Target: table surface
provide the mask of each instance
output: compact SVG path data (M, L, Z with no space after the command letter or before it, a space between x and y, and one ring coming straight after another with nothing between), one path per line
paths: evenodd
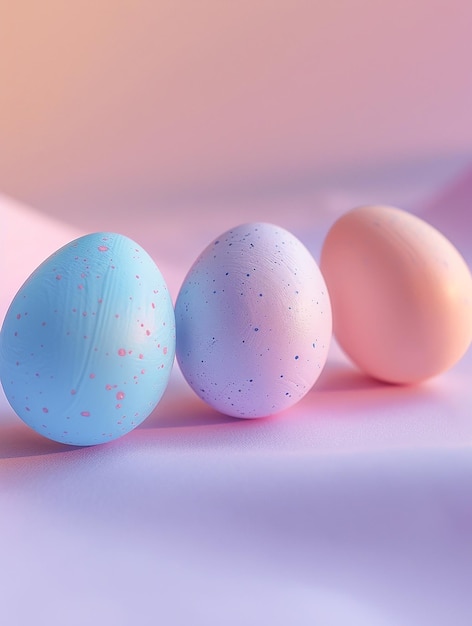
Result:
M67 447L40 437L15 416L4 396L0 395L0 621L5 624L104 624L227 625L258 624L414 626L472 623L472 415L472 349L453 369L418 387L396 387L375 382L356 371L333 340L327 365L317 383L298 405L278 415L258 420L238 420L217 413L193 394L175 365L168 389L158 407L144 423L120 440L90 448ZM333 189L260 199L220 200L212 205L175 207L167 212L142 209L115 212L108 228L131 236L152 254L168 282L174 300L188 267L207 243L230 226L247 221L271 221L292 230L318 259L323 236L336 217L355 205L387 197L401 199L406 207L443 230L472 264L472 170L444 180L439 177L416 188L407 181L394 194L374 180L360 188ZM77 235L103 228L104 217L66 215L63 222L0 196L3 255L1 317L20 284L47 255Z

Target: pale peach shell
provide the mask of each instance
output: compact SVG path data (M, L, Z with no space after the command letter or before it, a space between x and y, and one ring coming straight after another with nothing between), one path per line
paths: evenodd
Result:
M472 277L465 260L449 240L429 224L408 212L389 206L362 206L349 211L334 223L327 235L322 248L320 266L326 281L332 304L334 335L344 351L359 367L376 378L395 383L413 383L432 377L452 367L466 353L472 338Z

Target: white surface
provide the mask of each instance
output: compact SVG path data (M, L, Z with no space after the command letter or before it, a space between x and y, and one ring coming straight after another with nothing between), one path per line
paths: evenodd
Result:
M70 448L43 439L23 424L1 400L0 460L0 622L9 625L149 624L213 626L246 624L348 626L469 626L472 618L472 425L471 350L454 369L420 387L393 387L371 381L352 368L333 342L328 364L312 391L294 409L265 420L236 420L216 413L193 394L175 367L170 387L153 415L139 428L116 442L86 449ZM337 214L358 202L359 195L326 196L313 212L313 198L294 198L289 208L281 202L219 214L176 211L164 224L165 235L149 246L175 294L190 259L230 222L253 214L255 219L271 218L294 231L316 254L325 230ZM456 232L470 264L472 252L471 239L462 232L468 216L452 192L445 196L451 239ZM427 219L437 189L432 187L417 210ZM58 239L69 235L69 227L44 222L44 232L55 232ZM7 268L14 262L18 242L11 238L4 251ZM141 226L142 238L151 243L149 214ZM9 213L11 220L24 218L19 209ZM179 242L174 236L179 228L186 233ZM365 188L364 198L376 190Z

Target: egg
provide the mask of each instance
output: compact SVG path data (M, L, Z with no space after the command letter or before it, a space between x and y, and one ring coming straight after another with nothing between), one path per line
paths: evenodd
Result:
M176 355L179 366L186 380L198 396L220 412L240 418L257 418L277 413L297 403L312 387L319 376L326 361L331 338L332 323L330 302L324 279L311 253L292 233L276 225L268 223L249 223L239 225L224 233L207 246L191 267L182 284L175 305L177 339Z
M157 405L167 385L175 355L175 322L173 306L166 284L156 264L145 250L131 239L119 234L102 232L85 235L65 245L42 263L30 276L16 294L7 312L0 335L0 376L7 399L18 416L33 429L52 440L79 446L98 444L115 439L129 432L143 421Z
M422 381L448 370L464 355L472 339L472 277L465 260L451 242L432 226L418 217L398 208L389 206L361 206L348 211L331 226L322 245L320 265L327 284L332 304L334 334L339 345L357 366L373 377L387 382L408 384Z

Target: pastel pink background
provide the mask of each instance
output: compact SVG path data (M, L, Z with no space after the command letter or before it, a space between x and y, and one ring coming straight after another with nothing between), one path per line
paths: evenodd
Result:
M406 161L469 156L472 149L472 81L470 76L472 4L464 0L333 0L244 0L240 2L87 0L79 3L45 0L38 3L21 0L3 8L0 23L0 189L43 210L63 215L104 210L116 203L130 207L144 201L154 208L167 206L171 201L268 190L290 190L339 176L339 171L376 170L383 161L392 167Z
M23 280L51 252L77 235L99 229L114 230L134 238L153 255L175 296L190 264L208 241L236 223L255 219L275 222L293 231L318 257L325 232L336 217L355 205L367 202L394 203L423 217L443 230L472 265L472 74L472 4L464 1L295 1L192 2L103 0L75 3L47 0L37 3L18 0L0 13L0 318ZM65 447L40 437L21 423L0 393L0 622L11 625L43 624L240 626L244 624L350 626L470 626L472 613L472 491L471 350L455 368L422 386L409 388L380 385L355 370L333 341L329 361L313 391L292 410L266 420L238 421L216 413L194 396L175 366L170 386L158 408L140 428L110 445L81 449Z

